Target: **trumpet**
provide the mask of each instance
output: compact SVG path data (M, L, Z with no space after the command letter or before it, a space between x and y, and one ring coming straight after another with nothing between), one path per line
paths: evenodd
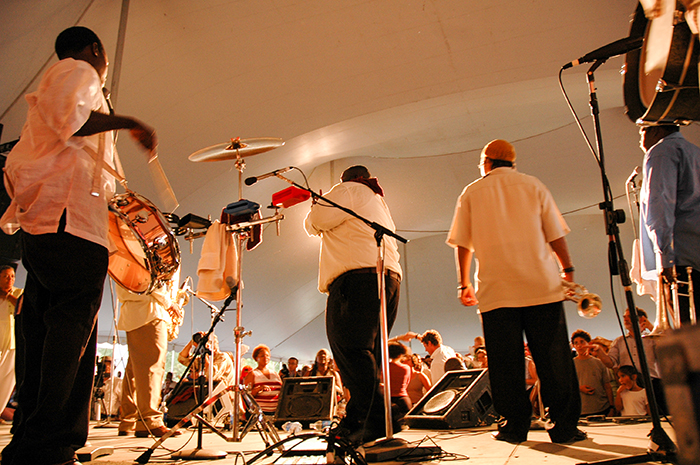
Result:
M598 295L591 293L584 287L578 284L563 280L562 281L562 286L564 290L566 300L569 300L577 303L577 310L580 316L584 318L589 319L596 317L602 310L602 300Z

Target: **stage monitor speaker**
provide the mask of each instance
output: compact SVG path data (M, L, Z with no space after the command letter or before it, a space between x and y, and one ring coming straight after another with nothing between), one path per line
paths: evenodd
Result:
M424 429L451 429L484 426L492 424L499 417L494 409L491 395L488 370L484 369L472 369L447 372L405 416L405 421L411 428Z
M656 352L660 367L664 391L669 411L673 418L673 423L678 449L677 459L680 465L696 465L700 456L700 346L698 342L700 338L700 326L694 325L688 325L672 331L666 331L662 337L658 338Z
M335 378L330 377L288 377L284 379L275 416L275 425L279 426L287 421L312 422L320 420L332 420L335 406Z

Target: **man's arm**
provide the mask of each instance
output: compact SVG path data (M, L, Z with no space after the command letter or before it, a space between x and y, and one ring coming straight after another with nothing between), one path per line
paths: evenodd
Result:
M87 121L79 130L74 133L75 136L87 136L112 130L128 129L132 137L147 150L151 151L155 149L157 145L157 138L154 129L134 118L125 116L113 115L92 111Z
M654 245L655 252L660 252L665 275L668 279L672 279L670 269L675 263L675 255L673 243L673 232L675 224L675 207L676 209L678 174L677 169L674 165L674 158L670 152L668 144L662 143L652 148L645 157L645 177L643 181L649 198L642 198L642 208L645 208L645 224L649 237Z
M613 359L597 344L589 344L588 346L589 354L597 358L608 368L613 368L615 363Z
M459 288L458 289L458 297L464 306L472 306L478 304L478 300L476 298L474 287L471 282L469 277L473 252L465 247L458 246L455 251L456 268L458 277Z
M331 230L338 226L352 217L347 213L340 209L333 206L322 200L318 200L312 207L305 220L304 225L307 234L312 235L321 235L323 232ZM341 183L333 187L324 197L338 204L349 208L353 207L352 200L345 186Z
M568 249L568 245L564 236L554 240L549 243L559 262L562 270L571 270L571 271L563 273L565 279L570 282L574 282L573 275L573 264Z

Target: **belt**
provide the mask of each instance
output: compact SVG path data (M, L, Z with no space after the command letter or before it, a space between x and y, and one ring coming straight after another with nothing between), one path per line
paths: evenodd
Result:
M376 267L367 267L365 268L361 268L350 270L343 274L376 274ZM385 269L385 275L396 280L396 281L400 282L401 278L400 274L394 271L389 269Z

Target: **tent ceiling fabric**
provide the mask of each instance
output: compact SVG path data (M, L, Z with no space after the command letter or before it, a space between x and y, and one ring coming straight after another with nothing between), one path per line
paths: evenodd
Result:
M562 64L627 35L636 1L591 0L586 2L495 0L484 2L457 0L232 0L130 2L116 112L135 116L158 129L160 159L182 206L175 213L217 217L222 207L237 199L237 175L232 162L192 163L186 158L194 151L235 138L280 137L287 142L282 148L246 158L245 177L288 166L303 168L313 189L327 191L350 163L364 163L382 182L399 231L412 241L401 249L406 273L396 331L438 329L449 345L464 352L481 329L475 310L461 308L455 297L452 251L443 244L456 198L463 187L476 178L479 150L492 138L512 140L518 152L518 169L540 177L550 188L573 230L569 239L580 283L603 297L606 310L596 321L575 320L572 305L569 324L611 338L617 335L606 274L606 241L597 205L602 199L599 172L565 105L555 77ZM308 238L300 226L309 205L301 205L286 210L279 237L267 226L262 245L243 256L244 302L243 325L254 332L245 344L267 343L276 357L296 356L307 361L326 344L323 313L326 298L316 290L318 238ZM115 0L47 0L40 2L9 1L0 2L0 13L7 23L0 41L1 76L0 103L4 142L18 137L27 111L22 92L33 89L52 53L54 38L63 28L80 23L97 31L113 59L122 2ZM624 180L641 160L636 127L625 117L620 74L621 58L613 58L596 72L608 172L615 195L624 193ZM142 154L125 134L118 142L130 188L158 203ZM590 131L584 66L565 72L564 83ZM244 197L266 206L272 193L288 186L276 178L244 188ZM210 316L202 304L189 310L178 343L183 345L191 330L205 329ZM183 276L195 276L201 240L195 242L193 255L183 239ZM230 314L216 330L224 349L232 349L235 315ZM110 332L111 304L107 289L99 326L102 336ZM700 134L694 126L683 131L690 140L700 141ZM632 226L623 230L626 249L631 248ZM639 306L654 309L645 296ZM288 176L301 183L301 176L291 171Z

